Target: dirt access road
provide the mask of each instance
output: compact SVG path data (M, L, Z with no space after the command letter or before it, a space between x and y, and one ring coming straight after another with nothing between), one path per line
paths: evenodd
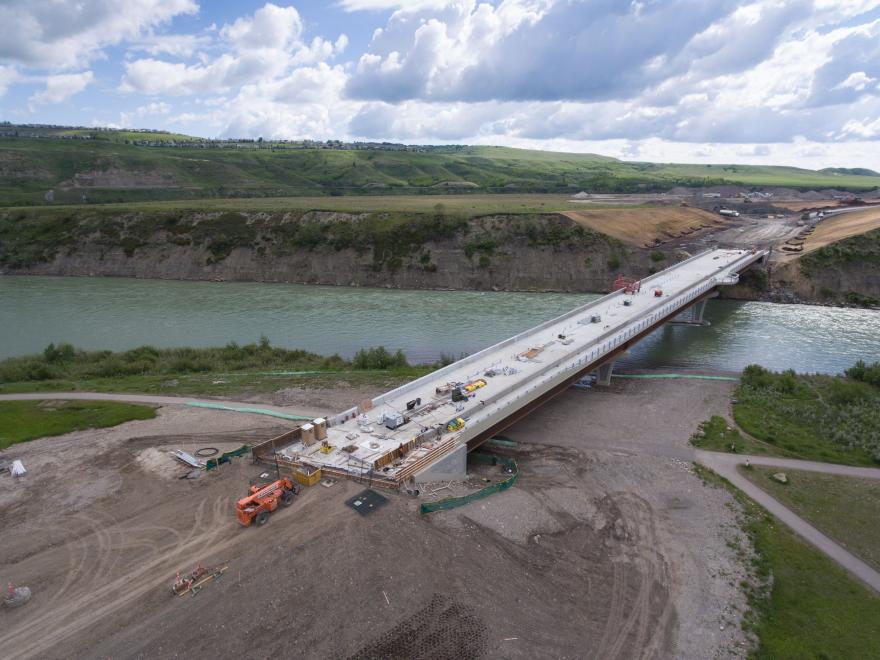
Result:
M239 529L232 505L260 469L243 459L199 480L177 479L183 472L165 453L174 447L229 446L274 435L285 427L278 419L174 406L161 408L157 419L30 442L12 448L30 469L25 479L0 478L0 577L33 588L34 599L19 610L1 611L0 644L8 658L243 656L470 658L701 658L745 655L747 640L738 623L746 602L737 585L748 573L727 543L739 534L726 492L705 486L677 456L700 421L727 408L731 383L626 381L604 391L568 391L510 431L519 441L520 479L512 489L469 506L420 518L417 498L388 493L388 504L365 518L344 504L363 487L351 482L309 489L290 508L275 514L264 528ZM228 561L229 572L194 597L175 598L168 591L176 571L189 571L199 560L208 566ZM645 454L601 448L613 428L619 432L668 449Z

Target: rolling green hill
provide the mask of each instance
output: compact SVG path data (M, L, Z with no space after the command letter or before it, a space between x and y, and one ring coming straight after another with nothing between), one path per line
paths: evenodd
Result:
M52 203L96 203L213 198L388 194L485 193L543 193L659 191L675 186L743 185L864 190L880 187L880 177L863 174L861 170L814 171L785 167L730 165L684 165L625 162L597 155L533 151L499 147L407 147L384 145L300 144L246 141L236 142L205 141L176 134L49 127L37 130L0 124L0 204L7 206L47 204L46 193L52 189Z

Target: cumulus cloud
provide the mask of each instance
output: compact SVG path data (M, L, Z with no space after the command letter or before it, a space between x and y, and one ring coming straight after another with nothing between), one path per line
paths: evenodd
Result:
M285 50L298 41L303 29L302 21L298 12L294 7L281 7L271 3L267 3L250 17L242 17L237 19L231 24L223 27L220 34L239 50L262 49L274 49Z
M152 56L169 55L174 57L189 58L198 50L210 47L212 40L208 35L174 34L176 35L150 35L132 43L129 47L130 52L144 52Z
M5 0L0 6L0 61L35 67L68 68L80 66L99 56L103 47L135 38L146 30L166 22L179 15L196 13L198 6L193 0L128 0L124 2L77 2L22 0Z
M366 11L407 10L434 9L445 7L450 4L450 0L340 0L339 5L347 11Z
M483 119L474 136L498 134L535 140L563 138L587 140L657 138L695 142L772 142L802 135L817 141L858 132L852 125L847 133L840 131L855 109L868 113L878 111L876 79L880 79L880 41L877 23L861 16L868 3L854 1L837 7L814 7L806 0L758 0L706 2L678 0L660 3L611 3L600 0L503 0L496 7L467 0L453 0L438 10L402 10L394 13L359 60L345 89L350 98L367 101L349 125L354 134L365 134L368 128L387 134L398 129L411 136L415 125L426 129L462 102ZM448 129L438 127L441 137L465 132L472 120Z
M32 95L27 101L32 110L36 105L46 104L57 104L84 90L93 80L92 70L79 73L47 76L45 89Z
M137 107L134 111L128 112L124 112L120 113L120 118L119 125L124 126L131 126L134 120L149 116L166 115L170 113L172 109L171 105L162 101L158 101Z
M785 29L809 8L807 0L794 0L788 3L756 2L745 5L735 1L670 0L662 3L611 3L604 0L503 0L497 7L468 0L459 0L438 11L396 11L386 27L375 35L368 52L362 56L347 91L355 98L392 101L416 98L438 100L599 100L631 97L664 80L692 71L700 77L740 71L758 62L771 52ZM740 38L745 30L750 38Z
M0 98L4 95L10 85L17 81L19 75L17 69L12 66L6 66L0 65Z
M308 43L303 40L303 22L296 9L267 3L252 15L239 18L219 30L220 41L216 46L225 50L221 54L212 58L207 56L196 62L176 62L153 58L136 59L125 63L125 72L120 89L126 92L138 92L149 95L184 96L205 93L225 93L242 85L274 80L287 74L297 67L315 65L342 54L349 43L345 34L339 35L334 42L317 36Z

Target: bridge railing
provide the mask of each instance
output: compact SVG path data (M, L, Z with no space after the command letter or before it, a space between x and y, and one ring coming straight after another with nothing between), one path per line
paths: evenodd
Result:
M596 338L593 342L580 351L560 357L543 367L533 380L524 388L522 383L514 383L497 391L482 401L483 407L459 414L467 420L475 413L487 410L491 406L497 406L504 399L519 390L525 395L539 389L543 391L542 384L549 380L564 380L565 376L573 371L601 361L603 357L610 354L621 345L650 327L677 313L689 303L723 283L726 277L720 277L722 272L736 269L743 262L747 265L763 256L759 254L755 256L749 255L733 263L720 266L710 275L695 283L672 298L661 302L648 309L645 315L635 320L614 328ZM482 430L479 426L467 429L464 435L472 437ZM519 400L522 396L516 396L513 401ZM533 396L538 396L542 393L538 392ZM560 370L566 363L570 364Z
M624 295L621 290L617 290L490 346L462 359L372 399L371 405L375 407L422 387L442 381L444 375L450 376L468 365L479 362L493 352L534 336L560 323L586 313L592 308ZM710 275L671 299L663 301L648 310L647 315L623 327L626 332L634 328L627 338L659 319L666 316L675 303L685 297L690 296L677 305L682 306L701 293L717 285L716 276L722 271L736 269L741 262L748 264L760 258L762 254L748 254L734 262L719 265ZM608 340L621 332L621 328L615 328L597 338L593 345L602 344L602 349L592 349L590 359L598 359L618 346L624 339ZM683 261L670 268L645 278L642 282L650 287L651 282L667 275L671 272L705 256L713 250L706 250ZM328 419L328 425L335 426L357 416L358 407L353 407ZM504 395L508 387L491 398L495 400ZM555 367L569 356L565 356L554 362Z
M437 382L445 375L450 375L465 366L480 361L488 355L506 346L512 345L559 323L589 311L593 307L597 306L614 298L624 295L621 290L617 290L572 310L479 351L454 363L379 396L372 400L372 405L375 407L425 385ZM678 263L671 268L644 279L643 282L648 282L672 270L683 266L702 257L712 250L707 250ZM346 413L350 415L352 411L346 411Z

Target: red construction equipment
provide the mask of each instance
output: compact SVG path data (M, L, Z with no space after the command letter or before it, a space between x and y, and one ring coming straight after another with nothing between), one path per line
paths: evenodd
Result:
M284 477L269 484L254 485L249 488L250 494L236 503L236 513L239 523L248 527L252 522L259 526L266 524L270 512L275 511L279 506L286 507L293 503L294 496L299 493L299 487L290 477Z
M180 596L189 593L196 595L205 584L222 576L222 574L228 570L228 565L223 565L208 569L202 566L200 561L194 570L183 577L178 570L175 581L172 585L172 594Z
M613 285L613 292L623 288L624 294L634 294L640 291L641 281L626 277L622 275L617 275Z

